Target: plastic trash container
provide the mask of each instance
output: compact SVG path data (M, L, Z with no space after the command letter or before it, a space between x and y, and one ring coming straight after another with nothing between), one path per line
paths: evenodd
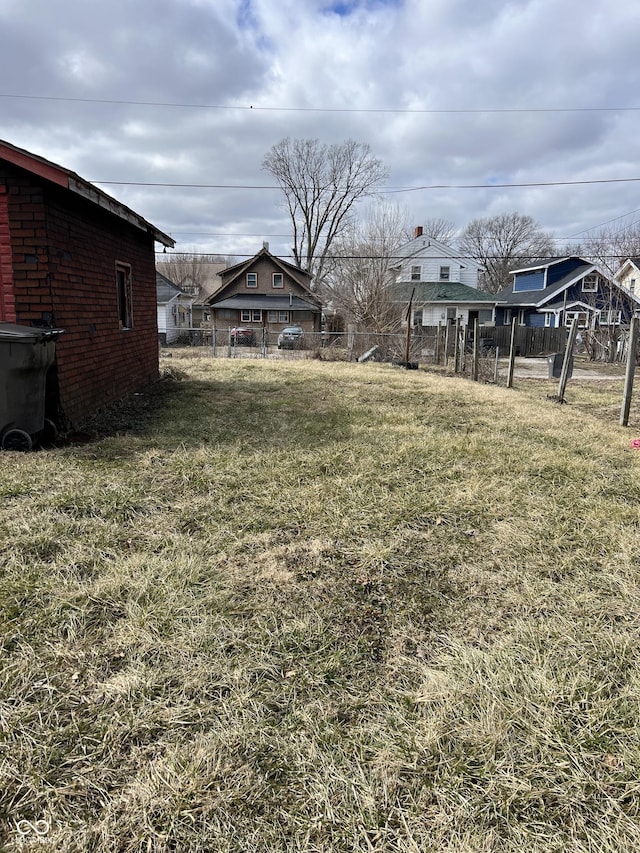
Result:
M47 372L55 359L55 343L62 330L36 328L1 322L0 327L0 448L7 450L31 450L35 438L45 427L45 393Z
M556 353L547 357L549 372L549 379L560 378L562 371L562 367L564 359L564 353ZM568 378L570 378L572 374L573 364L573 357L570 355L568 370Z

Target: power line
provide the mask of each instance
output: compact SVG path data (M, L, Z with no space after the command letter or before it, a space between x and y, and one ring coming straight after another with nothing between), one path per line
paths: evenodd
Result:
M598 107L548 107L514 108L404 108L397 107L385 108L365 108L260 106L251 104L212 104L176 102L134 101L129 100L33 95L14 93L0 93L0 98L95 104L217 110L234 110L258 112L340 113L405 114L443 115L454 114L507 114L546 113L587 113L610 112L639 112L640 107L620 106Z
M381 194L389 194L429 190L484 189L526 188L547 187L591 185L640 182L640 176L630 178L616 178L581 180L532 182L476 184L433 184L414 187L396 187L376 190ZM265 190L282 190L280 186L262 185L223 185L175 183L89 180L92 184L107 185L172 188L221 189Z

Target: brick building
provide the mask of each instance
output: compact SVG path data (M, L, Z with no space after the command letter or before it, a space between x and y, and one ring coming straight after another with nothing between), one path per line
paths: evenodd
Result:
M76 423L110 403L131 393L158 377L158 347L156 309L155 241L173 247L174 241L130 209L69 170L0 140L0 321L65 330L57 342L56 361L47 378L48 416L66 425Z

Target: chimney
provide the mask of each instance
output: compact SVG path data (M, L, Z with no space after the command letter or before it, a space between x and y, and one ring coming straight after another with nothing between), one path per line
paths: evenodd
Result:
M267 251L268 253L269 249L269 242L267 241L263 241L263 249Z
M414 230L414 239L421 237L423 234L423 227L421 226L416 226Z

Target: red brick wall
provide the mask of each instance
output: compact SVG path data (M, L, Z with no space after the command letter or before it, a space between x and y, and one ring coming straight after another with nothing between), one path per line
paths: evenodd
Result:
M28 325L51 325L66 330L57 342L56 357L60 404L65 417L76 424L106 405L131 393L158 377L158 359L154 244L151 236L75 194L5 164L0 170L0 185L7 185L16 321ZM116 260L132 266L133 329L121 329L119 322L115 266Z
M0 321L9 322L16 322L13 289L12 252L10 239L8 197L4 186L0 184Z

